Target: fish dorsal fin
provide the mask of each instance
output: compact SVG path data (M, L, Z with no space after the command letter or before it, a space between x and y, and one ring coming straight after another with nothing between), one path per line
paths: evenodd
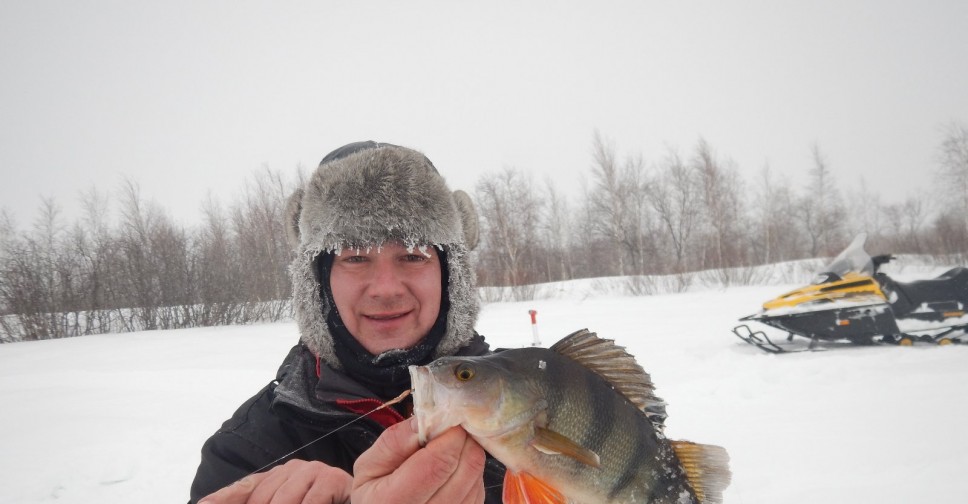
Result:
M504 478L502 500L504 504L567 504L566 498L557 490L548 484L526 472L517 473L507 469Z
M602 377L615 389L646 414L660 431L665 417L665 402L653 394L655 388L647 373L624 348L615 344L613 340L602 339L585 328L567 336L553 345L550 349L573 360Z
M536 427L534 440L532 442L532 446L543 453L567 456L576 460L586 465L594 467L600 467L600 456L593 451L581 446L562 434L556 432L542 427Z
M722 492L729 485L731 478L731 473L728 467L729 457L725 449L719 446L699 444L687 441L671 441L672 446L686 474L687 479L701 504L717 504L722 503Z

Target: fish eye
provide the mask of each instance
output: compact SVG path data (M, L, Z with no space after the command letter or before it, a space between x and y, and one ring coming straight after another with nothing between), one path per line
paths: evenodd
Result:
M470 365L466 364L461 364L455 369L454 374L459 381L464 382L471 380L475 375L475 371Z

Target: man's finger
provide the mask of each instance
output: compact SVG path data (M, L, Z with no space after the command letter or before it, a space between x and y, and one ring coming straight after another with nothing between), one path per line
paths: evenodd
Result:
M388 436L386 431L370 449L358 458L354 471L354 501L357 497L356 490L367 496L392 496L400 502L426 502L447 482L456 470L467 434L461 428L452 428L433 440L423 449L418 448L416 433L404 427ZM406 457L408 449L412 455Z
M317 461L304 461L300 460L290 462L280 468L285 470L279 472L282 477L279 481L266 480L263 486L269 487L264 495L257 490L252 495L255 502L304 503L341 503L347 501L352 483L352 477L344 471Z
M200 500L198 504L245 504L251 494L255 488L267 475L267 473L257 473L245 477L240 480L209 495Z
M453 503L479 502L475 496L480 492L483 492L483 472L486 460L484 451L476 441L467 436L462 447L456 469L434 495L434 501Z
M262 480L250 494L248 502L255 503L284 502L301 502L301 497L294 501L287 501L282 497L297 495L301 489L303 495L310 485L310 481L306 479L308 475L302 474L295 470L298 466L293 465L291 460L287 465L274 467L265 473L266 477ZM284 487L288 490L277 500L276 497Z
M319 503L324 504L349 503L351 494L352 482L352 477L346 472L338 469L337 471L329 472L315 480L312 486L306 494L302 502L307 503Z
M365 480L371 480L391 473L420 448L416 432L416 419L412 418L403 422L397 423L386 430L371 447L359 456L354 466L354 475Z

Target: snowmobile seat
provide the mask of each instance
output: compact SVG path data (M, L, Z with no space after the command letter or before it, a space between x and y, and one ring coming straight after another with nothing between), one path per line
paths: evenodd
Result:
M963 275L968 268L962 267L956 267L951 269L940 275L939 275L938 279L945 278L953 278L959 275Z
M913 282L893 282L892 287L909 299L911 306L916 307L923 303L929 303L943 301L965 301L968 296L968 268L962 267L956 267L933 279L918 280Z

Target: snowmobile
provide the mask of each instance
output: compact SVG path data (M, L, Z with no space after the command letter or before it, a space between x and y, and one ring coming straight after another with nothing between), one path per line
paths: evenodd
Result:
M919 280L907 283L896 281L878 269L894 259L890 254L872 257L863 249L867 234L861 234L818 274L810 285L791 291L765 303L761 312L741 318L740 322L755 321L787 332L786 342L775 341L760 330L753 331L746 323L734 327L732 332L741 339L770 353L823 349L826 343L848 343L858 345L881 343L910 345L917 341L941 344L961 343L968 332L968 268L958 267L949 270L936 278ZM801 337L810 340L806 346L794 337Z

